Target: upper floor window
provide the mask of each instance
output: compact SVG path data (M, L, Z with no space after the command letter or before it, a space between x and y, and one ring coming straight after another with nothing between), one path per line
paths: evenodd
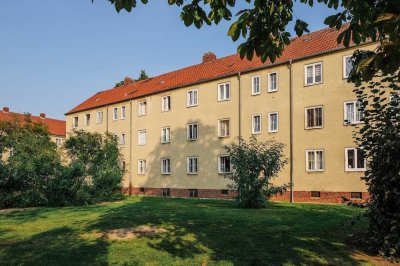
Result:
M257 95L261 93L260 80L260 76L253 76L252 79L252 95Z
M113 118L114 122L116 120L118 120L118 108L113 108Z
M146 174L147 171L146 160L138 160L138 174Z
M125 146L126 142L126 134L121 134L120 144L121 146Z
M189 90L187 93L187 106L189 107L193 106L197 106L198 104L198 90L196 89L192 89L194 90Z
M74 117L73 120L73 128L77 128L79 125L79 118L78 117Z
M364 117L364 115L361 109L361 103L358 101L351 101L349 102L345 102L344 105L344 119L346 123L348 123L353 124L360 123Z
M139 130L138 133L138 144L141 145L145 145L146 143L146 130Z
M188 157L187 160L187 173L190 174L197 174L198 172L198 157Z
M165 127L161 129L161 143L169 143L171 141L170 136L170 127Z
M161 108L162 112L166 112L170 111L171 107L171 97L169 96L163 96L161 102Z
M97 111L96 116L96 120L97 124L101 124L103 121L103 112L101 111Z
M252 134L257 134L261 133L261 115L253 115L252 118Z
M90 126L90 118L91 118L90 114L85 114L85 118L84 123L85 126Z
M317 106L319 107L311 107L305 108L306 120L306 128L321 128L323 125L323 107L321 106Z
M139 102L138 109L138 115L141 116L145 116L146 114L147 105L146 101L141 101L143 102Z
M268 114L268 131L271 132L278 132L278 127L279 127L278 123L279 123L278 117L278 113L277 112L273 112Z
M305 66L305 84L308 85L312 85L322 83L322 62L317 63L311 64Z
M278 90L278 74L275 72L268 74L268 92L274 92Z
M171 160L168 158L165 158L161 159L161 174L171 174Z
M227 83L223 83L218 85L218 101L226 101L230 99L230 84L228 81Z
M60 138L56 138L56 144L58 147L62 145L62 139Z
M126 117L126 106L122 106L121 109L121 119L125 119Z
M307 150L306 153L306 163L307 165L306 170L309 171L323 171L324 169L324 165L323 160L324 162L323 150L321 149L319 150Z
M365 163L365 158L363 150L359 148L345 148L345 163L346 161L345 167L346 171L364 171L366 170Z
M187 125L187 139L190 140L196 140L198 137L198 124L196 123L192 123Z
M221 137L226 137L230 136L230 120L228 119L222 119L218 121L218 136Z
M350 55L348 56L344 56L343 59L343 78L347 79L348 78L350 73L353 68L352 59L351 61L352 56Z
M230 156L228 155L220 155L218 158L218 173L229 173L231 171Z

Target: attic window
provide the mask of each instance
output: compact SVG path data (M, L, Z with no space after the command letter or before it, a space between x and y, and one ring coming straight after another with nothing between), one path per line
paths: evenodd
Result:
M160 84L164 84L166 82L164 81L160 81Z

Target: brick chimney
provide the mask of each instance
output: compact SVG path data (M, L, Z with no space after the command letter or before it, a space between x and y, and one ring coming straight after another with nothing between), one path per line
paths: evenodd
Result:
M134 79L133 79L129 77L125 77L124 80L124 85L128 85L134 83L135 82Z
M43 119L47 118L46 117L46 114L44 113L40 113L40 117Z
M208 52L203 55L202 63L205 63L210 62L217 59L216 55L212 52Z
M8 113L9 111L9 107L3 107L3 111L4 113Z

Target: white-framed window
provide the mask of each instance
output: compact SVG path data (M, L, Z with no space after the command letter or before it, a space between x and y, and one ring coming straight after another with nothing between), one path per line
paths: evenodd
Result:
M343 57L343 78L346 79L348 78L350 73L353 68L353 66L351 58L353 56L349 55Z
M141 159L139 160L138 161L138 174L142 174L140 175L146 174L147 170L146 160Z
M323 107L321 106L318 106L314 107L309 107L305 108L305 125L306 129L317 128L322 128L323 126Z
M187 173L190 174L197 174L198 172L198 157L188 157L187 160Z
M56 138L56 144L58 147L62 145L62 139L60 138Z
M147 103L146 101L142 101L138 103L138 116L144 116L146 115Z
M89 114L85 114L85 118L84 123L85 126L90 126L90 121L91 115Z
M170 127L164 127L162 128L161 129L161 143L169 143L171 141L170 132Z
M231 171L230 156L228 155L221 155L219 156L218 157L218 173L229 173Z
M319 84L323 82L323 75L322 77L323 67L322 62L318 62L313 64L305 65L305 85L310 85Z
M126 106L122 106L121 109L121 119L125 119L126 117Z
M260 78L261 80L260 76L253 76L252 79L252 95L259 95L261 92L261 88L260 83L261 85Z
M187 139L190 140L197 140L198 136L198 123L189 123L191 124L187 124Z
M73 128L77 128L79 125L79 119L77 116L73 118L73 126L72 124Z
M366 162L363 150L359 148L345 148L345 170L348 171L365 171L366 169Z
M103 112L101 111L97 111L96 114L96 123L98 124L102 124L103 120Z
M170 158L162 158L161 161L161 174L167 175L165 174L171 174L171 162Z
M363 118L364 118L364 115L361 109L361 103L358 101L349 101L344 103L344 119L345 123L355 124L360 123L361 123Z
M198 91L197 89L193 89L188 91L187 92L187 107L197 106L198 104Z
M218 101L226 101L230 100L230 82L228 82L224 83L218 84Z
M161 108L162 112L166 112L170 111L171 107L171 97L169 96L163 96L161 99Z
M144 129L140 130L138 132L138 145L145 145L146 143L146 130Z
M278 132L279 126L279 119L278 112L270 112L272 113L268 113L268 132Z
M278 74L277 72L273 72L268 74L268 92L273 92L278 91Z
M261 115L259 114L255 115L253 115L252 118L252 134L257 134L261 133Z
M324 153L322 149L318 149L316 150L306 150L306 171L310 172L315 171L323 171L324 169Z
M230 135L230 119L222 119L218 120L218 137L229 137Z
M120 143L121 146L125 146L126 142L126 134L122 133L124 134L121 134Z
M113 118L114 122L116 120L118 120L118 108L113 108Z

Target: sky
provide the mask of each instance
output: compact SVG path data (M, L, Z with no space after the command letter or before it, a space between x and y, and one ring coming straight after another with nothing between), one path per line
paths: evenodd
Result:
M227 33L231 22L223 22L216 26L204 26L199 30L194 27L185 27L180 18L180 8L167 5L167 0L150 0L146 6L140 5L130 13L125 12L117 13L107 0L97 0L93 3L89 0L1 0L0 13L0 108L7 106L12 111L37 115L43 112L50 118L65 119L65 113L97 92L111 88L126 76L137 78L142 68L150 76L154 76L195 64L201 63L202 55L206 52L214 52L219 58L235 53L240 42L233 42ZM312 8L296 2L294 11L297 17L308 22L310 31L324 28L324 18L337 12L319 4Z

